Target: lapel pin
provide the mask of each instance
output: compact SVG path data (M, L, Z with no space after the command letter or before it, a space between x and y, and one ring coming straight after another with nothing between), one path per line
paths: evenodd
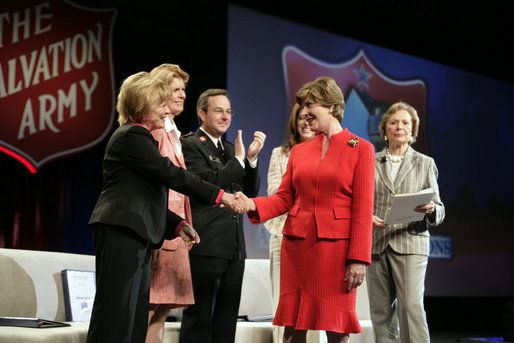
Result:
M354 147L358 145L358 138L354 137L355 138L351 138L348 142L348 144L350 147Z
M221 163L221 160L217 157L210 155L208 156L210 160L216 163Z

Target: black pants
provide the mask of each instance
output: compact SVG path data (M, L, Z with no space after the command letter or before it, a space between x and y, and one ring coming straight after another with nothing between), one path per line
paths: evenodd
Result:
M148 322L148 309L151 265L150 263L151 249L150 243L140 237L129 228L95 223L92 227L93 237L96 253L96 277L97 289L87 339L88 343L118 342L123 343L137 343L145 341Z
M242 281L244 272L244 260L227 260L219 258L206 256L190 255L190 262L195 300L195 304L186 308L183 313L180 335L180 343L230 343L234 342L241 292Z

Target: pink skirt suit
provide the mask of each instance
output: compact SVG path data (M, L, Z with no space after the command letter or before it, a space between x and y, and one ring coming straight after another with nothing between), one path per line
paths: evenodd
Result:
M182 307L194 304L194 298L189 259L189 250L181 238L178 237L172 240L165 240L160 250L160 256L157 263L152 262L150 293L150 304L170 304L172 308ZM179 167L186 169L183 157L175 145L171 131L167 133L164 129L151 130L153 138L158 142L158 147L161 155L168 157L172 163ZM192 226L192 219L189 198L182 194L174 191L170 189L168 196L168 209L183 218Z
M372 216L374 189L374 149L371 143L344 130L330 137L330 147L322 159L323 136L319 135L292 148L286 173L276 194L269 197L260 197L253 199L258 210L249 213L250 220L255 224L288 212L288 217L284 226L281 253L280 298L273 325L290 326L298 330L321 330L344 333L357 333L362 331L355 312L356 290L347 293L345 279L347 265L354 260L369 265L371 257Z

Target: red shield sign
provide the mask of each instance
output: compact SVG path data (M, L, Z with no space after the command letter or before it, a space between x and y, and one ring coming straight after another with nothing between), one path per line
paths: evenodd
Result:
M0 106L2 113L0 131L0 150L16 158L34 173L43 165L53 160L85 150L101 142L109 132L114 119L114 82L112 60L112 32L116 13L115 9L91 9L60 0L42 1L5 1L0 6L2 15L0 45Z
M310 56L295 47L288 46L283 49L283 61L285 73L286 93L288 97L288 103L291 108L295 101L295 94L304 84L321 76L329 76L333 78L342 90L345 96L346 107L344 117L343 126L348 126L350 131L369 139L379 151L385 145L378 133L378 125L381 120L381 116L392 103L402 101L412 105L417 111L420 118L420 127L415 147L419 151L426 153L425 127L426 109L426 86L423 80L414 78L410 80L395 80L379 70L361 49L355 56L336 64L323 62ZM346 122L353 116L361 116L359 120L354 120L357 129ZM358 125L359 121L366 125ZM364 130L358 130L360 126Z

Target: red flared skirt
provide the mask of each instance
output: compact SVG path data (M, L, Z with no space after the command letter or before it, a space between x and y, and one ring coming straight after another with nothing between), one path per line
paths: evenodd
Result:
M362 331L358 321L355 309L356 297L356 289L347 294L344 278L346 271L346 258L348 246L348 240L338 240L318 239L314 230L309 230L313 232L307 238L301 238L284 235L282 243L281 260L280 298L273 324L280 326L290 326L298 330L322 330L343 333L358 333Z

